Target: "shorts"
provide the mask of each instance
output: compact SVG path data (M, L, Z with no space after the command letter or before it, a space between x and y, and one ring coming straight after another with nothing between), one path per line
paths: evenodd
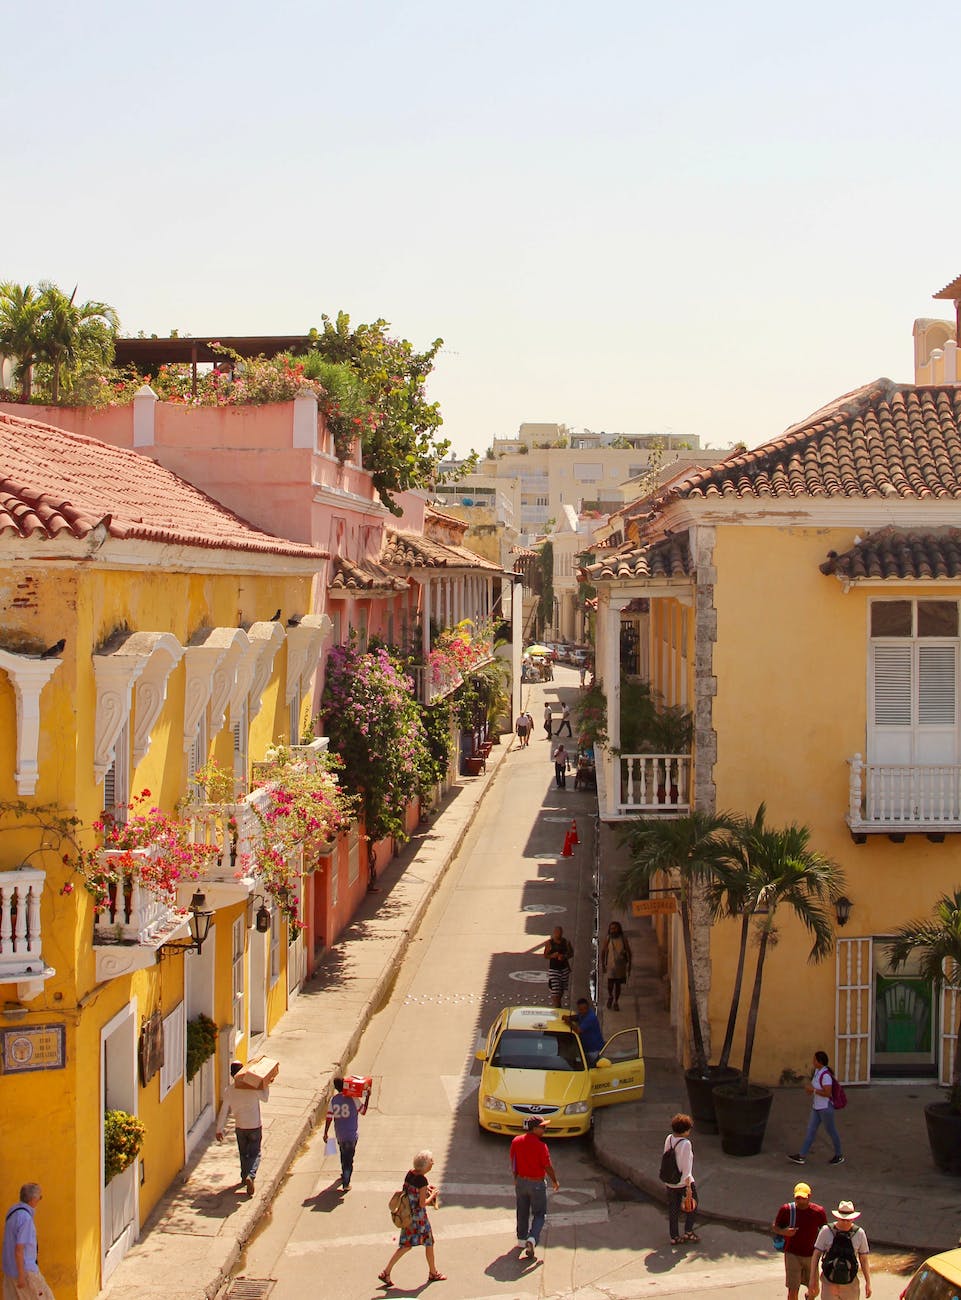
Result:
M789 1290L796 1291L801 1287L807 1288L810 1279L811 1261L811 1256L804 1257L784 1250L785 1275L786 1285Z

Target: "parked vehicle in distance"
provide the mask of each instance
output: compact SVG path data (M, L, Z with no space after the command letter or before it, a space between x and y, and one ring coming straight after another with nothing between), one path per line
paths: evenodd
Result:
M905 1289L900 1292L900 1300L956 1300L961 1286L961 1249L955 1249L930 1257L918 1268Z
M512 1135L522 1132L525 1120L536 1114L548 1121L550 1137L578 1137L590 1131L594 1108L643 1098L645 1074L640 1028L621 1030L607 1041L595 1066L589 1067L580 1042L560 1009L527 1006L505 1008L496 1018L487 1035L484 1048L475 1053L483 1065L478 1096L478 1123L484 1131Z

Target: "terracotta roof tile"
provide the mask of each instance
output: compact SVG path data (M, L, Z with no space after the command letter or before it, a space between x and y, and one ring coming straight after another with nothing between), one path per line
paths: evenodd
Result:
M882 499L961 499L961 387L955 385L933 386L898 385L884 378L842 397L778 437L753 450L733 455L659 495L658 505L681 499L838 497Z
M693 567L690 554L688 534L672 536L642 547L628 546L605 556L597 562L587 567L585 571L590 581L598 580L648 578L677 578L690 576Z
M474 568L500 573L500 566L479 556L465 547L442 543L420 535L404 533L389 529L385 533L385 537L380 559L381 563L390 567L410 569L435 568L449 568L453 569Z
M333 564L333 572L329 585L330 592L363 593L387 593L407 590L407 584L405 580L390 573L379 564L368 560L358 563L353 562L343 557L338 557Z
M961 578L961 530L952 529L939 533L902 531L889 527L875 532L844 553L829 552L828 559L819 566L822 573L854 582L867 579L954 580Z
M64 533L79 540L101 525L111 537L322 560L326 552L260 531L195 487L139 453L16 416L0 413L0 535L53 539Z

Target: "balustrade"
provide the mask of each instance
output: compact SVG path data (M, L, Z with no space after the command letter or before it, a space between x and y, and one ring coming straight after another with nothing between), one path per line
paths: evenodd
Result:
M43 968L40 900L45 880L45 871L33 868L24 868L0 873L0 983Z
M952 764L916 765L866 763L861 754L856 754L848 760L850 768L848 822L852 830L884 830L907 831L956 830L961 828L961 766Z
M621 813L649 812L654 813L688 813L691 805L691 755L621 754L619 760L620 795L617 807Z

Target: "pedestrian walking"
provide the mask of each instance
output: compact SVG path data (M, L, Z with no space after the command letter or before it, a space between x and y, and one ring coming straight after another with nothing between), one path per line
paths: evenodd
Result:
M834 1154L828 1163L834 1165L844 1164L841 1140L836 1127L834 1106L832 1100L834 1076L830 1068L827 1052L819 1051L814 1054L812 1081L805 1084L805 1091L812 1096L812 1109L806 1133L799 1152L787 1157L796 1164L804 1164L815 1139L818 1127L823 1125L833 1144Z
M533 1115L524 1121L525 1132L511 1140L510 1157L515 1186L517 1241L523 1255L533 1260L545 1222L547 1211L547 1191L544 1178L550 1178L554 1192L559 1191L559 1184L543 1134L548 1122L541 1117Z
M553 717L550 703L545 702L543 724L547 739L551 740L553 736Z
M587 671L587 664L585 660L579 666L579 689L583 690L585 687Z
M566 725L568 737L572 737L571 716L571 710L569 704L564 703L562 707L562 712L561 721L557 728L555 735L560 736L562 730Z
M825 1209L811 1199L811 1186L804 1182L799 1182L794 1186L793 1199L780 1207L772 1224L772 1235L783 1240L783 1247L787 1300L799 1300L799 1290L802 1285L807 1287L811 1272L811 1260L817 1235L827 1222Z
M611 921L601 951L601 963L603 972L607 975L607 1005L609 1009L619 1010L619 998L624 985L629 977L632 964L632 952L629 942L623 933L621 922Z
M333 1079L334 1090L325 1120L323 1139L327 1141L330 1126L333 1121L341 1164L341 1187L344 1192L349 1191L356 1148L359 1136L359 1116L366 1114L369 1103L369 1090L365 1090L361 1100L344 1092L345 1082L341 1076Z
M525 747L530 744L534 728L534 720L532 715L529 711L524 714L528 723Z
M573 946L564 936L563 927L558 925L554 929L550 938L546 941L543 956L549 962L548 983L553 1007L561 1007L568 990L571 972L570 960L573 955Z
M868 1240L865 1233L855 1222L861 1215L850 1200L841 1200L832 1213L835 1222L821 1228L815 1240L808 1283L808 1300L815 1300L822 1288L825 1300L859 1300L860 1293L859 1274L864 1276L864 1295L870 1298L872 1291Z
M673 1245L700 1241L694 1229L696 1202L696 1189L693 1173L693 1148L691 1138L693 1122L690 1116L684 1113L678 1113L671 1120L671 1130L664 1143L660 1173L661 1180L666 1188L670 1239ZM685 1215L685 1229L682 1237L679 1228L679 1217L682 1209Z
M236 1138L240 1161L240 1181L251 1197L255 1189L255 1181L261 1159L262 1139L262 1123L260 1105L269 1099L269 1088L265 1086L257 1089L239 1087L233 1081L225 1089L223 1102L217 1118L215 1135L218 1142L222 1142L228 1116L232 1113L234 1117ZM244 1067L241 1062L235 1061L229 1066L232 1081Z
M603 1033L596 1012L585 997L577 1000L575 1013L564 1018L579 1037L589 1066L595 1065L601 1054L605 1042Z
M554 751L552 757L555 767L555 780L557 788L566 788L566 774L569 761L569 756L565 747L561 743Z
M528 742L528 714L522 713L517 716L515 730L519 745L522 748L526 747Z
M41 1186L36 1183L26 1183L20 1188L19 1199L8 1211L5 1218L2 1250L3 1300L54 1300L53 1293L38 1268L38 1239L35 1222L35 1211L43 1195Z
M430 1184L426 1176L433 1166L433 1155L428 1149L415 1156L412 1167L405 1176L403 1191L408 1198L411 1214L411 1223L400 1232L397 1247L384 1270L378 1275L379 1281L388 1287L392 1286L391 1273L395 1264L415 1246L424 1246L429 1272L427 1282L446 1281L446 1276L437 1270L434 1251L434 1240L431 1226L427 1213L427 1208L438 1204L436 1187Z

